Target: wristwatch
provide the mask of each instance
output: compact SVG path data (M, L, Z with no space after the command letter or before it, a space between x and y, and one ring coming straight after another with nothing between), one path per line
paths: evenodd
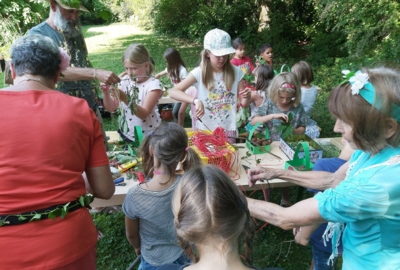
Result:
M197 99L196 97L193 101L193 105L197 106L196 105L196 103L201 100Z

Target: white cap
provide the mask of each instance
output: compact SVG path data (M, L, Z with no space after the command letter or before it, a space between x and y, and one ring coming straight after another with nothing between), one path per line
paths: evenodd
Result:
M223 56L229 54L235 53L235 49L231 46L231 39L230 35L226 32L222 30L216 28L216 29L211 30L205 35L204 40L204 49L206 49L210 51L213 55L218 56Z

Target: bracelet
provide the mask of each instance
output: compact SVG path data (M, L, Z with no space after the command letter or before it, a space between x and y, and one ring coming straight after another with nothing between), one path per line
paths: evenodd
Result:
M201 100L198 99L196 98L195 97L192 104L195 106L196 106L196 103Z
M97 80L96 71L95 67L94 70L93 79L96 80Z

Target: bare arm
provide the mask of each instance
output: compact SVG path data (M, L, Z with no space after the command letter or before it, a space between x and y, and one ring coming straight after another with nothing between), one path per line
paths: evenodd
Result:
M153 109L156 105L161 97L163 93L161 89L159 89L148 92L142 106L135 104L131 105L134 106L136 110L135 115L141 119L143 120L148 116L149 116ZM119 91L122 92L123 94L123 91Z
M184 126L184 122L186 114L186 109L188 105L188 103L184 102L182 102L178 113L178 124L182 126L182 127Z
M299 228L295 228L293 229L295 238L295 242L301 245L306 246L309 244L309 241L313 232L321 225L317 223L316 223L308 226L304 226Z
M322 171L296 171L277 169L273 169L259 166L255 168L251 168L248 172L249 186L252 187L258 179L273 179L277 178L282 179L300 186L321 190L325 190L336 186L345 178L348 167L349 162L345 162L335 173L326 172Z
M126 236L129 242L133 247L137 256L140 255L140 245L139 226L139 219L130 219L127 217L125 217L125 222Z
M117 75L110 71L101 69L90 68L68 67L63 73L64 77L60 76L59 80L62 81L71 81L88 80L92 80L96 79L103 83L108 85L112 85L117 83L120 82L120 78Z
M304 134L305 132L305 127L304 126L300 126L300 127L294 129L293 132L295 134Z
M185 79L175 86L170 90L169 91L169 96L174 99L179 101L184 102L191 104L192 104L195 99L195 98L188 94L183 91L185 91L196 82L196 78L192 75L194 74L189 73L189 74ZM196 117L201 118L204 114L204 107L203 103L200 100L195 103L196 109Z
M119 92L123 92L119 90L119 89L112 86L105 85L101 85L100 88L102 90L103 94L103 104L105 109L110 112L114 112L118 107L119 106L119 102L117 98L116 97L116 93L119 94ZM126 96L125 94L125 98L126 100Z
M288 121L288 117L286 114L282 113L277 113L279 114L269 114L262 116L255 116L251 121L251 125L254 125L259 122L265 123L270 121L274 119L282 119L286 121Z
M98 198L103 199L110 199L115 191L115 187L110 169L108 165L96 167L86 169L85 172L87 176L88 181L93 191L93 195Z
M251 216L269 223L273 225L278 226L286 230L291 229L297 227L310 225L315 224L321 224L326 222L319 214L318 206L318 202L315 198L310 198L299 202L292 206L287 208L284 208L276 204L254 199L247 198L249 208Z
M306 246L309 244L309 241L313 232L321 225L317 223L314 224L297 228L294 228L293 231L295 238L295 242L301 245Z
M163 76L167 75L169 73L165 70L164 70L160 72L155 75L154 78L158 79Z
M256 107L260 107L263 101L263 97L255 91L252 91L251 94L251 102L253 102L254 103Z
M250 105L251 99L251 90L248 88L243 89L244 87L244 80L241 80L238 85L238 91L239 95L238 95L240 102L241 106L245 108L246 108Z
M196 80L194 76L190 73L189 74L183 81L182 81L175 86L170 90L169 91L169 96L174 99L179 101L184 102L191 104L193 103L194 97L184 92L185 91L196 82Z

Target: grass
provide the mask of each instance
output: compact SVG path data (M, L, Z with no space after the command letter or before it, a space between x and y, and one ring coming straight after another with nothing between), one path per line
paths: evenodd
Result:
M155 74L166 68L166 64L163 58L163 55L166 49L172 47L178 50L181 54L187 66L188 70L192 70L195 66L199 58L199 53L201 50L201 45L186 42L178 39L173 39L147 31L142 30L132 25L119 23L106 26L98 26L94 27L88 26L83 27L84 33L89 51L89 57L94 67L107 69L113 71L117 74L121 73L124 69L121 59L124 51L130 44L139 43L145 45L155 62L156 70Z
M199 54L202 48L199 44L195 44L177 39L168 38L148 31L144 31L130 24L119 23L105 26L85 26L83 29L89 53L89 57L94 67L110 70L118 74L124 70L121 60L124 51L131 43L142 43L148 49L156 64L156 73L166 68L166 64L162 57L165 50L170 47L176 48L181 54L189 71L194 68L199 58ZM294 243L292 233L270 225L264 226L263 222L258 222L258 231L254 240L254 264L258 267L280 267L287 270L308 269L311 258L311 247L304 247ZM99 270L126 269L135 258L134 251L126 239L124 225L124 216L121 212L114 214L94 214L93 218L96 225L105 234L97 243L97 261ZM328 132L333 128L332 120L326 108L327 92L322 92L317 99L315 119L319 124L323 123L323 130L322 137L332 134ZM115 115L109 119L105 119L106 130L116 130L117 125ZM277 189L271 192L271 201L276 203L280 202L280 193ZM263 194L260 190L251 195L259 199L263 199ZM292 200L296 197L297 189L292 187ZM3 88L3 74L0 72L0 87Z

